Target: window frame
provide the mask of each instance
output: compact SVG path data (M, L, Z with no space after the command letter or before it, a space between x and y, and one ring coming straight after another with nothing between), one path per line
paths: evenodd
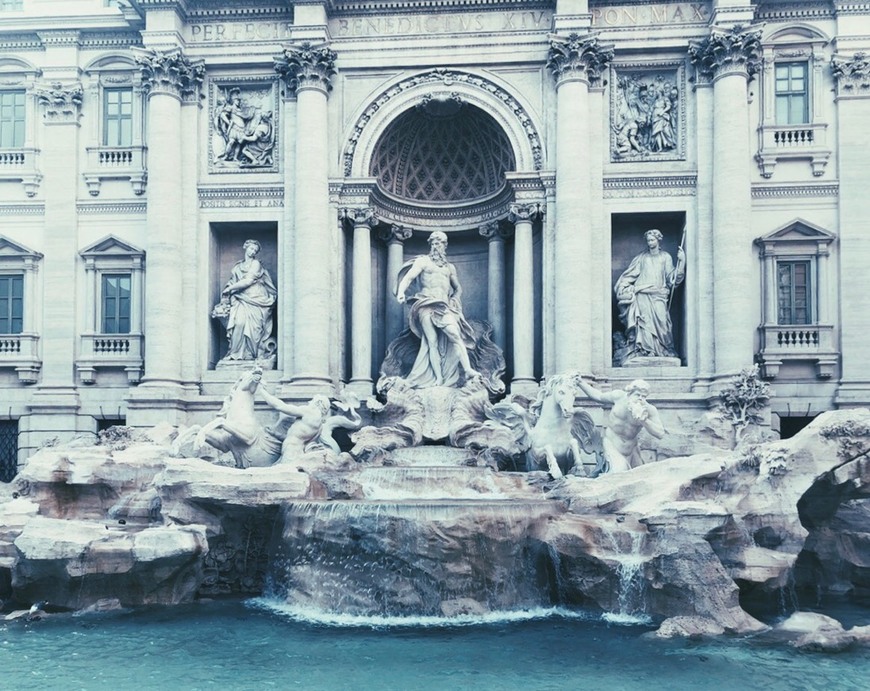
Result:
M27 134L27 91L23 88L7 88L0 90L0 149L22 149L25 145ZM10 96L20 96L20 103L11 103L11 108L15 111L20 108L21 114L19 119L13 111L13 118L5 119L4 112L10 105L5 104L4 100ZM11 140L9 144L4 143L5 135L11 130Z
M0 271L0 336L8 336L19 335L24 332L24 318L25 296L24 292L25 276L23 271ZM14 279L18 279L19 289L21 294L16 297L14 293ZM17 299L19 307L19 316L14 315L14 306ZM2 286L9 285L8 294L4 295ZM19 329L15 329L15 321L19 322ZM8 327L4 324L8 322Z
M100 334L122 335L131 333L132 301L132 272L102 271L100 275L100 311L99 322L101 326ZM111 287L109 281L112 279L126 280L126 297L121 294L109 295L107 290ZM116 287L119 292L125 289L121 286ZM122 320L126 320L126 329L122 325ZM122 306L126 303L126 316ZM112 306L110 311L109 305L111 301Z
M805 326L814 324L816 310L815 305L815 278L816 268L814 258L807 256L803 257L799 256L795 257L790 256L775 259L776 299L777 303L776 310L777 324L781 326ZM794 269L800 265L806 268L804 289L806 293L805 298L806 321L799 321L795 319L795 314L799 308L795 306L797 301ZM790 305L789 309L791 317L788 321L784 320L782 300L781 267L791 267L789 290Z
M132 86L120 86L118 87L106 87L102 89L102 140L102 146L126 148L133 146L134 138L134 90ZM110 104L110 96L115 94L129 94L129 101L126 105L122 102L116 104ZM115 105L121 108L125 105L129 106L129 113L110 113L110 108ZM115 141L111 141L110 130L110 123L116 123L117 129ZM127 126L126 137L124 126L125 122Z
M774 62L773 70L774 92L774 118L776 126L786 126L811 124L811 100L809 60L795 60L787 59ZM792 69L800 66L803 71L803 88L799 89L792 88L792 82L798 78L792 75ZM792 103L798 96L803 101L799 120L792 120ZM788 88L780 90L781 79L779 74L781 68L787 68L788 72L785 78ZM780 117L780 105L783 101L786 105L784 122Z

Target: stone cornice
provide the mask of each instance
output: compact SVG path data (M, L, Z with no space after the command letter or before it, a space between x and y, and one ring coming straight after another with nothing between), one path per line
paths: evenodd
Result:
M613 59L614 53L612 46L608 45L602 45L596 35L582 35L573 33L565 37L553 34L550 39L550 47L546 66L552 73L558 83L574 79L585 81L590 84L599 80Z
M147 202L117 202L103 203L81 202L77 204L77 214L145 214L147 209Z
M20 33L8 33L0 34L0 50L6 51L35 50L41 50L43 45L36 33L18 32Z
M638 176L628 177L605 177L603 181L603 194L604 198L667 196L692 196L696 194L697 176L693 174L679 174L673 175Z
M126 48L130 46L142 46L142 38L140 33L135 31L109 30L111 31L94 31L82 32L81 39L81 46L84 48Z
M284 194L284 190L283 186L257 186L235 187L220 185L214 186L198 186L198 195L201 200L212 199L245 199L249 198L264 199L283 199Z
M713 26L709 36L699 41L690 42L689 51L690 60L700 76L708 78L737 73L750 77L758 71L761 63L762 50L760 41L762 30L757 27L746 27L738 25L728 29Z
M161 93L171 95L181 99L193 93L198 93L205 76L205 69L202 60L192 61L185 57L179 48L165 51L134 49L134 59L140 68L144 90L152 94Z
M820 19L833 18L834 12L829 1L821 0L806 0L799 2L765 3L759 6L756 11L756 20L809 19Z
M753 185L751 193L753 199L761 199L782 198L793 199L798 198L802 199L806 198L837 197L839 193L839 187L838 183L814 185L803 184Z
M835 55L831 61L831 68L837 87L838 97L848 96L855 97L863 97L870 96L870 60L865 52L856 52L852 57L848 58Z
M132 6L141 13L148 10L167 9L174 9L183 16L187 15L189 11L189 5L188 0L129 0Z
M79 46L81 34L78 30L60 29L62 30L41 30L36 33L43 45L47 46L52 45L64 45Z
M285 47L282 54L274 58L274 68L285 82L288 88L294 91L305 89L314 89L326 92L332 89L331 80L335 73L335 62L337 55L326 43L317 45L305 42L300 44Z
M392 12L412 13L421 12L454 11L465 11L511 9L519 10L544 9L554 8L556 4L555 0L330 0L328 3L333 14L337 15L346 14L358 14Z
M834 0L833 4L835 16L848 15L870 15L870 2L856 2L848 0Z

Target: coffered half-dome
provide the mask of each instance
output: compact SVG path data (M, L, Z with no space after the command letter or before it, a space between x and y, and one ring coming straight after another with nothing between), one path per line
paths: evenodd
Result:
M431 98L399 115L387 128L377 143L369 174L378 180L381 190L397 199L420 203L470 202L491 197L505 186L505 172L515 170L515 155L506 134L493 118L482 110L453 98L439 99Z

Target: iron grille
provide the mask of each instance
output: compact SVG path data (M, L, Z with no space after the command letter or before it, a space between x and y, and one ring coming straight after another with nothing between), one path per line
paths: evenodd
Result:
M2 420L0 423L0 481L7 483L12 481L16 476L18 468L17 458L18 452L18 420Z

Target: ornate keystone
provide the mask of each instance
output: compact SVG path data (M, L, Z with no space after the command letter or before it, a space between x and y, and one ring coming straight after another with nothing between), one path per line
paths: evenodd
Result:
M183 98L198 94L205 76L205 70L202 60L192 61L185 57L179 49L175 49L167 51L157 51L137 50L134 57L140 68L144 91L152 93L163 93Z
M551 37L548 59L546 64L548 69L552 72L558 83L571 78L583 80L592 83L600 79L602 74L606 70L613 58L614 52L612 46L603 46L595 36L572 33L566 37L555 35Z
M732 73L741 73L750 77L758 71L761 65L762 50L760 40L762 29L737 25L729 30L714 27L708 37L700 41L690 42L688 53L691 61L699 76L709 79L719 74Z
M862 52L857 52L850 58L841 57L836 55L831 58L831 70L837 85L838 95L870 95L870 62L866 53Z
M379 222L374 208L370 207L347 207L340 210L340 217L349 221L355 226L365 225L373 227Z
M397 225L391 225L389 229L383 229L379 234L379 238L387 244L402 243L411 237L413 232L411 228Z
M307 88L317 89L327 92L332 88L331 79L335 72L335 62L337 54L325 44L316 45L306 42L296 46L286 47L281 55L274 58L274 68L284 80L288 88L294 91Z
M522 222L526 221L530 222L535 220L545 214L545 206L541 203L528 203L524 204L510 204L508 219L513 223Z
M39 103L45 107L45 119L50 122L62 122L73 123L78 121L83 100L83 89L79 83L65 85L60 82L52 82L49 88L36 88L35 94Z

